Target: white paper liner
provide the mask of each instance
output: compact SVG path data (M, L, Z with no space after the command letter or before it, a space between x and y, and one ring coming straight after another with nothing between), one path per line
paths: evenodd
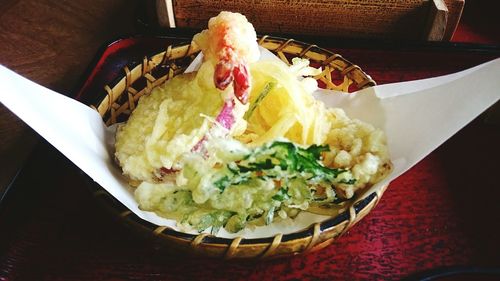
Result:
M422 80L376 86L353 94L346 94L324 90L320 90L315 93L316 98L323 101L327 106L344 108L350 118L356 118L372 124L385 131L388 139L388 146L394 168L386 180L375 185L372 190L391 181L410 168L490 106L500 99L500 58L455 74ZM138 216L154 224L167 226L177 229L175 221L162 218L153 213L139 210L131 189L113 159L114 130L106 127L98 113L87 106L50 90L24 78L0 65L0 101L80 168L95 181ZM229 238L240 236L246 238L256 238L273 236L279 233L285 234L301 230L315 222L322 221L330 217L301 212L293 221L289 219L266 226L245 229L237 234L228 233L223 228L216 236Z

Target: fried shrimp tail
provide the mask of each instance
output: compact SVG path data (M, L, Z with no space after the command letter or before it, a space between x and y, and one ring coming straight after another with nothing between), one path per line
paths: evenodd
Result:
M208 29L203 31L195 36L193 40L199 45L204 55L206 61L210 61L214 66L214 83L216 88L223 90L232 84L234 95L243 105L247 103L251 85L251 80L248 68L249 63L258 60L260 54L256 40L256 33L252 25L247 21L246 17L238 13L226 12L221 12L219 15L210 19L208 25Z

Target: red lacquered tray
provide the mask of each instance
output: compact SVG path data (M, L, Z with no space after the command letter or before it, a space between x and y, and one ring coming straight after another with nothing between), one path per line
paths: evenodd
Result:
M146 240L108 214L96 201L88 190L84 177L79 170L58 152L45 142L41 142L12 186L0 207L0 280L121 280L125 279L204 280L397 280L430 270L441 273L441 269L489 271L481 280L497 280L499 275L494 275L500 265L500 230L498 226L500 219L500 186L497 176L499 170L497 160L500 156L500 129L498 125L485 124L481 116L391 184L376 208L366 217L332 245L319 252L289 258L261 261L227 261L203 258L183 257L168 249L155 249L153 241ZM400 47L377 46L369 48L343 45L325 41L322 47L328 47L360 66L380 84L430 77L459 71L500 56L500 49L450 45L416 45ZM156 53L168 45L184 40L174 38L136 37L116 41L105 48L95 61L77 97L84 102L92 103L104 85L111 84L131 60L142 60L144 55Z

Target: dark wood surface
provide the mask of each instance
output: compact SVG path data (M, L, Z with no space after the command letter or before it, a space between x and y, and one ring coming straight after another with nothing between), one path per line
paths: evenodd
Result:
M42 142L30 157L5 201L0 206L0 280L265 280L398 280L423 271L465 266L500 271L500 230L495 222L500 221L500 190L496 173L499 164L489 160L500 158L500 131L498 126L483 122L485 116L480 116L390 185L379 204L370 214L334 243L321 251L310 254L272 260L234 261L186 256L150 238L146 239L131 227L124 226L93 197L81 172L51 146ZM435 48L429 45L426 50L331 48L358 63L380 84L436 76L464 69L500 56L500 50L481 51L466 49ZM122 74L123 66L147 53L164 49L167 39L158 38L154 40L139 37L121 41L121 47L111 47L89 79L92 86L81 92L81 98L103 94L95 91ZM484 279L475 276L469 280L498 280L499 275L492 275Z
M22 75L40 84L64 94L72 93L98 49L105 42L113 39L120 35L134 32L134 28L136 16L136 1L126 0L65 1L51 0L1 0L0 5L0 63ZM21 121L0 104L0 195L31 151L38 138L36 134Z
M180 258L178 254L156 249L108 216L85 189L79 170L44 142L28 157L38 139L35 134L0 104L0 193L24 162L26 166L4 204L0 205L0 280L221 280L331 280L335 277L341 280L397 280L415 272L438 267L458 265L500 267L499 221L497 164L489 159L500 156L498 148L499 130L476 120L410 171L393 183L376 209L343 237L323 251L309 255L268 261L232 262L199 258ZM131 0L62 1L48 0L1 0L0 5L0 63L39 83L64 94L72 94L99 47L105 42L120 35L135 32L136 2ZM462 68L471 66L476 59L457 55L439 62L430 68L425 54L407 54L410 64L387 60L382 52L337 50L365 68L378 81L383 83L427 77L443 74L442 66L454 62ZM477 17L468 17L467 7L482 0L469 0L463 17L472 25L460 25L458 40L498 44L498 18L489 17L473 25L481 14L475 9ZM455 175L469 175L475 163L485 163L473 179Z

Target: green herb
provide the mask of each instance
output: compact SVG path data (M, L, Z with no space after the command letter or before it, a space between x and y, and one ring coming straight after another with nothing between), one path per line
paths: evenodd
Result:
M244 119L248 120L250 118L254 111L261 102L269 93L276 85L276 82L272 81L274 82L267 82L263 89L259 94L255 101L253 102L247 111L244 116Z
M183 223L187 223L194 227L199 233L211 227L211 233L216 234L220 228L224 226L227 222L235 213L233 212L223 210L219 210L207 212L207 210L198 210L193 212L186 215L183 220Z
M349 170L325 167L321 162L321 153L329 150L329 145L312 145L306 148L300 147L290 142L278 141L256 149L239 161L230 163L226 165L231 175L225 175L213 183L222 193L229 185L236 185L248 182L252 179L265 180L272 178L284 178L289 179L300 178L304 178L308 184L313 184L322 181L328 184L342 183L347 184L351 184L355 183L355 179L345 180L336 180L339 174L346 172Z
M278 201L282 202L286 200L290 199L290 195L288 193L288 188L281 187L278 191L273 197L272 195L272 199Z
M305 150L308 153L315 159L321 159L321 153L330 151L329 146L327 145L319 145L313 144Z
M276 166L269 157L262 162L248 163L248 166L238 166L240 172L249 172L256 171L273 169Z
M213 219L214 223L212 225L211 233L212 235L216 235L220 229L220 228L224 226L227 222L234 214L233 212L225 211L220 210L222 211L217 211L212 213L211 215Z
M330 150L328 145L312 145L305 148L288 141L275 141L275 142L256 148L240 159L226 164L214 177L214 186L222 193L228 188L234 188L252 182L248 186L267 184L273 184L277 190L275 194L268 195L265 207L259 206L253 211L248 211L243 214L236 214L232 212L220 213L213 213L199 217L189 222L198 229L203 229L208 226L212 226L212 232L216 233L220 228L225 226L233 232L240 231L249 221L256 220L262 216L261 220L266 224L271 224L277 211L286 207L291 204L300 204L305 201L312 202L323 205L328 204L335 204L343 199L336 198L335 193L329 194L316 194L314 187L319 186L331 188L338 184L353 184L357 181L350 174L338 179L339 174L350 172L346 169L337 169L324 166L322 162L322 153ZM191 218L195 218L194 214Z
M218 180L214 182L214 185L219 189L221 193L231 184L231 181L228 176L224 176Z
M289 142L274 142L270 147L277 150L276 156L279 160L281 169L286 169L290 171L294 171L311 174L311 179L322 179L331 180L336 178L340 174L347 171L343 169L334 169L323 166L320 161L321 152L325 151L329 151L329 147L327 145L321 146L313 145L305 149L297 146Z
M341 183L351 185L356 183L356 179L352 179L346 180L348 179L343 179L338 182Z

